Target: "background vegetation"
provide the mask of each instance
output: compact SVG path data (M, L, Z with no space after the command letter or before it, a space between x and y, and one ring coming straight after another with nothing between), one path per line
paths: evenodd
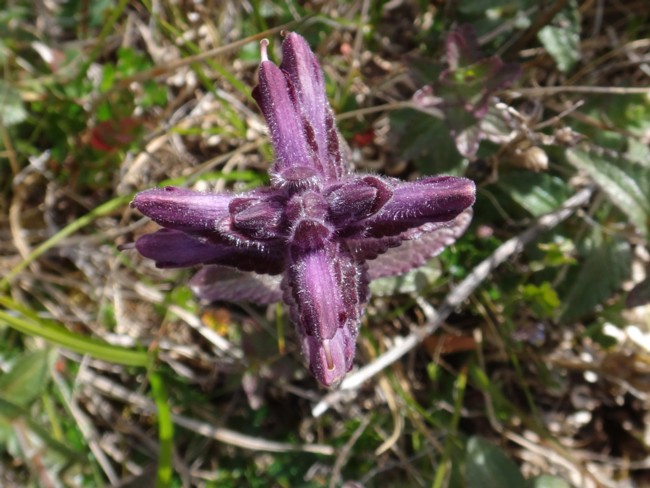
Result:
M5 0L0 13L0 486L231 486L638 487L650 485L650 283L647 279L650 199L650 14L646 0L347 1L176 1L80 0L41 2ZM261 115L251 99L262 36L270 39L276 61L282 27L303 33L322 61L330 99L357 168L407 178L439 173L466 174L480 185L473 225L457 244L427 266L402 278L376 283L359 341L358 366L370 365L411 333L432 332L405 356L353 388L329 397L304 370L292 328L282 308L197 303L185 284L192 271L158 270L135 254L116 247L156 227L127 206L135 191L169 183L201 189L244 189L264 183L272 154ZM486 114L456 117L459 112L418 111L411 98L418 89L432 83L434 96L446 64L444 40L453 27L471 24L486 57L495 55L522 68L512 88L495 90ZM466 97L480 95L492 78L466 65L450 86ZM468 298L439 324L434 311L464 278L474 285ZM484 259L495 264L495 250L505 262L482 277L471 273ZM482 142L474 154L458 143L461 132Z

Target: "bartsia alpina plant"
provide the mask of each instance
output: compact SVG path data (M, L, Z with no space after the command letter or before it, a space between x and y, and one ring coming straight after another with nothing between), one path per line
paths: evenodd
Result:
M283 59L279 68L267 58L267 40L262 41L259 84L252 93L266 119L275 152L275 161L270 170L270 186L243 193L207 193L172 187L147 190L136 195L132 205L164 228L141 237L134 244L140 254L155 261L158 267L186 267L205 264L189 285L201 299L268 303L283 300L300 337L303 354L313 374L324 387L337 384L353 366L359 323L369 297L369 280L402 273L421 264L450 244L468 227L476 186L469 179L446 176L431 177L409 182L379 176L358 174L351 170L325 92L322 70L304 38L291 32L282 43Z

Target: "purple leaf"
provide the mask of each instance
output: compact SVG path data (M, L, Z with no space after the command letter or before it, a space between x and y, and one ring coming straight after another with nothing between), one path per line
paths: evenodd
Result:
M198 296L204 300L211 301L245 301L262 304L269 304L282 300L281 277L252 273L245 273L229 267L223 266L210 265L204 267L192 277L189 283L191 290Z
M477 37L473 27L469 24L463 24L449 33L446 38L445 45L447 60L450 70L455 70L461 67L471 65L480 59L481 55Z
M425 264L430 259L442 252L445 248L453 244L465 231L471 221L473 211L469 208L457 216L453 221L436 224L425 224L425 226L407 231L401 237L405 240L397 247L389 248L386 252L380 255L375 259L368 262L369 266L369 276L371 280L377 279L382 277L398 275Z

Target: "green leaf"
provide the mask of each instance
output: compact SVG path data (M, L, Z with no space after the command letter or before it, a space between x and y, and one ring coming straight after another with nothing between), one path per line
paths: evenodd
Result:
M25 109L19 92L0 79L0 124L7 127L21 123L27 118L27 112Z
M553 237L555 238L553 242L538 244L538 247L544 254L541 266L544 269L552 267L562 266L568 264L576 264L576 259L574 258L575 248L574 242L570 239L558 235Z
M528 480L528 488L571 488L570 484L564 480L558 477L549 475L542 475Z
M15 435L13 421L19 418L25 422L29 428L31 435L38 436L45 446L43 447L43 451L46 455L51 462L54 456L64 457L69 462L74 461L79 462L83 462L84 456L78 453L66 443L61 442L54 437L49 429L44 427L39 423L39 419L32 418L28 409L4 399L0 397L0 447L7 443L12 442Z
M626 156L629 160L637 163L641 165L646 167L650 166L650 146L646 143L642 142L635 138L630 138L626 141L628 142L628 147L626 152Z
M143 84L143 95L137 100L142 107L147 108L155 106L164 106L167 102L167 89L165 86L153 81L149 81Z
M111 89L112 89L115 83L116 74L116 70L114 64L107 64L102 67L102 76L101 81L99 85L99 91L102 93L107 93Z
M15 405L26 406L32 402L41 394L48 382L49 350L39 350L39 351L28 353L19 358L13 366L11 370L0 378L0 398L10 401Z
M483 438L474 436L468 440L467 447L466 472L467 488L526 488L527 484L517 465L512 460L507 457L503 451L493 444Z
M399 141L398 144L401 157L409 160L413 160L423 174L441 174L460 175L463 170L462 159L449 132L449 128L445 122L428 114L414 110L398 110L390 114L391 126Z
M572 193L565 181L558 177L544 173L533 173L529 171L521 171L517 170L500 175L498 187L508 194L514 201L531 214L536 217L556 210Z
M390 296L400 293L404 294L407 293L418 292L428 287L441 276L440 263L436 260L432 260L423 266L411 270L401 275L381 278L375 280L370 284L370 288L373 295L378 296Z
M522 297L528 304L529 302L537 315L541 317L550 318L556 310L560 307L561 303L556 291L554 290L549 282L544 282L540 285L528 284L523 287L522 292Z
M627 278L631 269L631 251L629 243L622 239L611 237L596 243L586 258L582 266L573 280L569 289L565 295L564 302L559 314L559 321L568 322L590 312L598 305L611 296L620 286L623 280Z
M569 2L568 6L557 14L553 19L551 24L544 27L538 32L538 38L555 61L560 71L565 72L569 71L581 57L580 44L580 14L578 8L577 2L574 0Z
M600 187L607 195L613 204L617 206L644 235L648 237L648 221L650 213L650 168L622 157L614 158L587 152L579 149L569 149L566 154L568 161L577 168L587 173Z
M590 338L593 342L599 345L604 349L607 349L616 346L618 343L617 339L610 335L605 333L604 329L605 323L594 323L587 327L581 336Z

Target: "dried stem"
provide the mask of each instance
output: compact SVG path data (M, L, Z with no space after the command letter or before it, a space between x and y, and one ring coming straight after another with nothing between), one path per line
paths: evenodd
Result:
M603 94L616 95L643 95L650 94L650 87L626 87L604 86L580 86L565 85L561 86L538 87L526 88L519 88L505 91L506 95L512 98L527 97L534 97L532 98L554 95L561 93Z

